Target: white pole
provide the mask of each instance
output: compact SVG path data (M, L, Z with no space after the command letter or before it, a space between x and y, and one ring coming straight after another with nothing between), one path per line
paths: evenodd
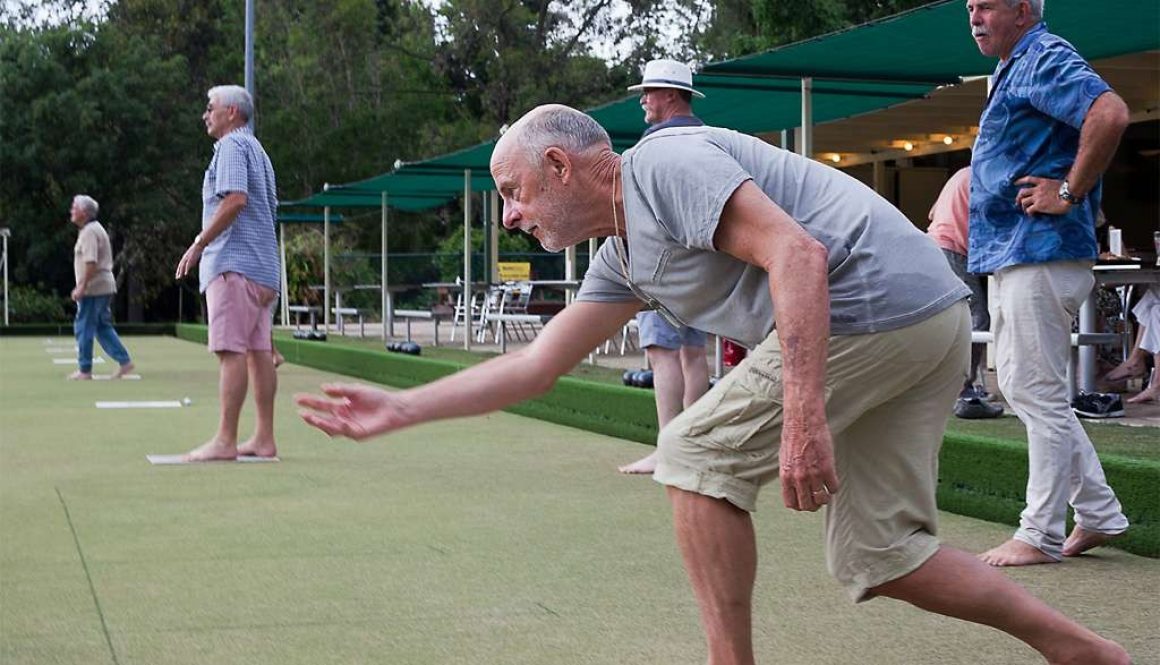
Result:
M490 235L490 241L489 245L490 253L490 264L491 268L489 279L491 283L499 283L498 256L499 228L502 223L499 210L499 199L498 192L493 190L490 194L490 221L488 231Z
M330 259L330 206L325 206L324 211L324 286L323 292L324 296L323 309L324 331L329 333L330 317L330 304L331 282Z
M2 255L0 258L3 264L4 313L4 324L6 328L9 324L9 293L8 260L8 238L11 232L7 227L0 230L0 237L3 241Z
M812 77L805 77L801 79L802 101L802 108L801 131L802 140L797 153L808 158L812 158L813 150L812 93Z
M256 104L256 94L254 88L254 56L253 52L254 40L254 0L246 0L245 5L244 40L244 87ZM253 130L255 112L247 121L248 127Z
M388 274L388 194L384 190L381 194L381 290L382 323L383 327L382 338L385 342L393 334L393 307L389 293Z
M283 327L289 325L288 294L288 270L286 260L285 231L286 223L279 224L279 238L281 265L281 323Z
M464 349L470 351L473 334L473 323L471 314L472 270L471 252L472 248L471 237L472 196L471 177L471 169L464 169L464 253L462 286L465 330L464 341Z

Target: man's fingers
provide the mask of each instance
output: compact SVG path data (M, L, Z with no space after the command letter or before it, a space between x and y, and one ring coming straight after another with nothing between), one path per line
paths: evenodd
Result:
M317 411L329 412L333 411L335 407L342 404L325 398L310 394L300 393L294 396L294 401L298 406L308 408Z

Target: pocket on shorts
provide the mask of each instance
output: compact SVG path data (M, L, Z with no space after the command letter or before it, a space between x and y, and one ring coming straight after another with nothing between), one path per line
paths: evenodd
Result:
M779 367L758 367L752 365L735 368L733 372L745 372L719 390L712 391L702 399L710 401L691 407L697 410L695 416L687 426L686 433L688 437L698 439L718 448L736 451L743 449L760 435L780 428L783 412L783 394Z

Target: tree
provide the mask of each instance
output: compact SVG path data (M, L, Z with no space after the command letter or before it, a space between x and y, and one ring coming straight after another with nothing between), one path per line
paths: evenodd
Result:
M0 216L13 226L13 278L19 282L43 284L48 290L67 291L72 285L71 247L76 234L66 219L72 195L86 192L102 203L101 217L118 249L118 283L140 290L143 301L155 296L168 281L159 255L166 259L181 226L196 229L197 219L177 220L182 209L174 203L189 199L184 190L197 191L200 172L189 168L183 151L197 131L180 120L186 111L181 104L183 61L180 57L157 58L157 43L139 36L118 34L114 26L82 23L74 27L63 26L26 30L5 29L0 45L0 85L6 105L0 124Z
M739 57L850 27L927 4L931 4L933 0L816 0L806 3L790 0L717 0L712 21L692 39L694 43L709 60Z

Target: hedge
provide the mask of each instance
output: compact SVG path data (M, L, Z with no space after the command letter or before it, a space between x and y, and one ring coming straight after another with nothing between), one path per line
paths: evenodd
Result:
M940 477L937 497L941 510L1016 526L1023 505L1028 466L1026 447L1023 443L947 432L940 456ZM653 393L637 389L561 377L549 393L507 408L509 412L647 444L655 444L657 428ZM329 345L315 341L278 339L278 349L290 362L403 389L432 381L465 368L463 364L383 351ZM1160 559L1160 463L1130 459L1113 455L1100 456L1106 476L1115 490L1133 527L1110 545L1140 555ZM206 342L206 328L198 325L177 324L177 337L202 343Z

